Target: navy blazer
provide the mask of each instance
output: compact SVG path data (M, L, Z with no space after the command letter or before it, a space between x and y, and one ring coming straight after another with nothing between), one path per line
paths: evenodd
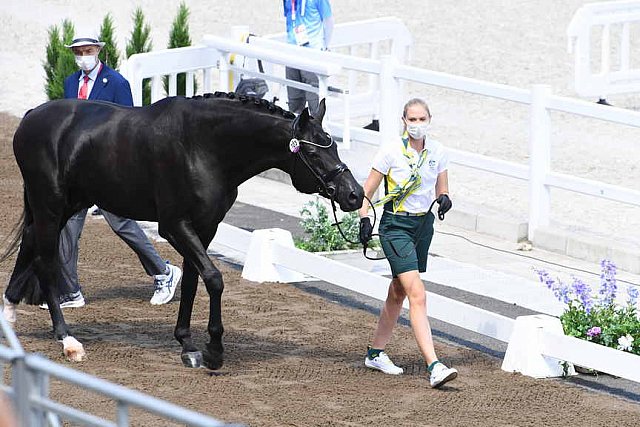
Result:
M100 71L88 98L90 100L100 100L107 101L127 106L133 106L131 89L128 81L120 74L103 63ZM64 85L64 98L77 98L79 87L79 81L82 71L80 70L65 78Z

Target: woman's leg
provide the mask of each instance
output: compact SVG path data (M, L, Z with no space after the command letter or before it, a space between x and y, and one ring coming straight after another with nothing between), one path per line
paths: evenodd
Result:
M384 349L391 337L393 329L396 324L400 314L404 300L406 296L398 278L394 278L389 285L388 294L378 321L377 327L372 344L373 349Z
M409 300L409 312L410 320L413 332L420 351L428 365L437 360L438 360L434 347L430 324L427 316L426 295L423 283L417 270L398 274L398 280Z

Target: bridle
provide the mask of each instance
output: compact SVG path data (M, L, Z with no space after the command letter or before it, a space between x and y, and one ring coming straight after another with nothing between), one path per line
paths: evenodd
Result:
M333 139L330 138L331 142L327 145L318 144L312 141L296 138L295 133L300 115L293 120L291 128L291 138L289 144L289 150L295 154L294 161L299 158L319 183L318 191L320 195L324 196L330 199L333 205L336 190L336 186L333 180L343 173L350 169L342 161L331 170L323 174L318 173L311 165L311 163L301 149L301 143L312 145L324 149L330 148L333 144ZM295 164L292 170L292 175L295 175ZM291 178L295 181L295 176Z

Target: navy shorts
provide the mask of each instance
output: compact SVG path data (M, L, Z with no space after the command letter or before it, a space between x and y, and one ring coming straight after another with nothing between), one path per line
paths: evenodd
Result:
M435 216L430 212L425 215L417 216L403 216L384 211L379 226L380 241L385 255L389 262L394 278L402 273L414 270L421 272L426 272L428 251L433 237Z

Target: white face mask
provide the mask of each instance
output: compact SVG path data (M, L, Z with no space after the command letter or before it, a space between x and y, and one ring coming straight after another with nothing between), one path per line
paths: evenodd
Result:
M429 128L430 123L422 123L416 124L408 123L406 127L407 127L407 131L411 138L418 140L423 139L427 135L427 131Z
M75 60L78 67L83 70L88 72L89 71L93 70L96 66L98 61L97 56L75 56Z

